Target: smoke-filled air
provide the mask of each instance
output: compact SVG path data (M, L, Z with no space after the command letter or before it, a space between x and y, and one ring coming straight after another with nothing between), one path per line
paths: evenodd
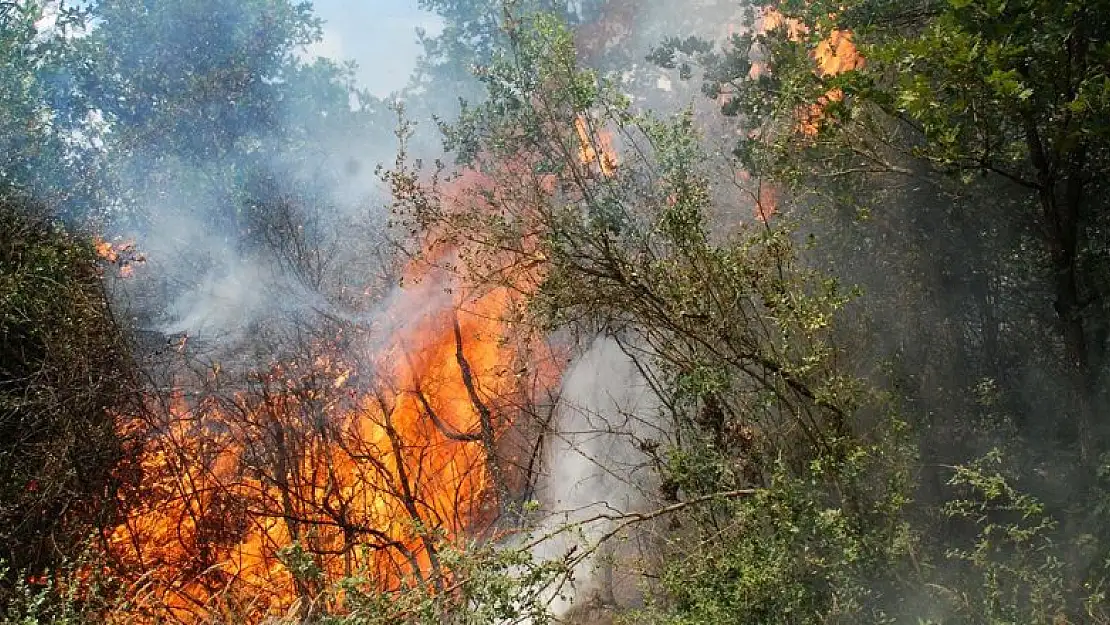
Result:
M1110 625L1110 0L0 0L0 625Z

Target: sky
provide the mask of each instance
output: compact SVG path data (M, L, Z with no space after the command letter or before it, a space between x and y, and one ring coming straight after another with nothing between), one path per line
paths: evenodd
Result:
M324 20L324 40L310 51L318 55L343 60L355 60L359 65L358 78L362 86L376 95L384 97L404 86L420 52L415 33L416 28L422 27L434 34L439 28L438 17L417 7L417 0L314 0L316 13Z

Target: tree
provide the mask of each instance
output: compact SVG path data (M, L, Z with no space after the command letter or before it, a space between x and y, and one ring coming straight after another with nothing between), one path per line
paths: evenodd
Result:
M321 26L308 3L282 0L177 2L142 2L120 0L97 3L92 10L97 26L81 42L82 53L90 60L82 73L80 88L114 129L107 147L113 165L114 197L132 209L154 197L183 195L209 197L204 210L216 226L238 236L248 229L247 203L266 204L316 185L324 186L323 176L340 178L350 163L335 164L337 147L361 139L371 146L387 140L388 112L377 100L354 87L351 67L329 60L303 61L297 54L321 36Z
M737 154L776 171L783 183L813 182L814 177L798 176L806 159L856 174L947 175L963 178L965 185L947 188L948 197L975 197L975 210L993 216L991 228L1032 233L1042 248L1026 256L1029 267L1042 266L1050 290L1060 365L1069 371L1070 440L1088 463L1099 454L1100 425L1094 422L1093 404L1099 401L1106 341L1105 278L1101 177L1095 174L1107 165L1103 50L1096 44L1105 34L1104 6L1087 2L979 2L975 0L907 6L882 1L862 1L832 7L829 3L762 3L801 24L802 36L783 27L769 32L752 30L715 54L703 43L670 41L656 58L674 66L676 52L697 56L706 68L706 93L730 93L724 112L755 128L778 128L743 141ZM846 32L866 62L845 72L826 73L814 59L827 37ZM799 111L813 106L826 97L819 120L820 136L798 138ZM971 239L972 219L960 224L941 216L963 239ZM769 71L752 72L753 63Z
M875 63L871 76L896 67L903 78L890 84L872 78L873 89L864 96L917 129L927 141L921 155L939 166L956 172L996 176L1025 190L1030 199L1023 218L1035 224L1049 255L1056 315L1066 366L1073 370L1078 447L1088 463L1101 451L1103 426L1095 421L1094 402L1100 401L1108 334L1105 247L1105 196L1101 173L1110 159L1110 135L1106 121L1106 50L1098 44L1110 33L1106 4L1095 2L1022 2L1001 4L975 1L949 3L905 34L885 26L899 19L899 11L862 2L845 11L844 26L855 29L873 46ZM872 28L857 26L868 13L878 17Z
M239 146L244 139L268 134L282 125L281 96L287 89L288 72L295 66L294 51L320 37L320 21L312 16L309 4L270 0L242 3L216 0L183 3L169 2L144 3L121 0L96 3L94 17L101 22L82 43L93 64L83 86L94 105L129 135L120 147L154 146L167 157L178 157L188 162L214 161Z
M789 222L771 222L746 189L712 184L720 170L705 151L690 112L668 119L633 115L613 85L577 65L573 37L555 15L524 13L507 28L507 48L483 76L489 96L448 130L448 145L466 168L489 181L461 199L445 192L417 169L402 168L390 175L402 220L420 225L439 245L460 251L452 268L530 293L529 321L548 331L566 331L588 343L596 336L614 339L643 372L660 404L658 413L627 415L656 425L661 439L633 438L660 474L661 488L651 497L676 515L677 532L659 537L658 548L679 565L658 598L677 622L750 622L762 618L854 622L883 615L855 608L898 596L885 585L869 586L868 571L905 565L904 506L908 452L899 442L897 422L865 383L839 368L831 327L848 299L834 280L806 268L798 258ZM730 557L746 575L765 570L765 577L738 579L735 568L696 580L688 563L723 564ZM699 612L679 588L726 594L717 612ZM763 216L738 225L730 218L739 204Z
M422 9L433 11L443 20L443 31L434 37L420 36L425 51L419 61L409 90L418 96L413 105L428 107L428 111L445 119L454 117L461 101L473 104L482 100L486 94L477 78L505 51L507 42L505 38L517 15L530 12L551 12L572 25L587 24L597 20L606 0L591 0L571 3L564 0L513 0L509 2L498 0L420 0L419 5ZM412 109L413 115L420 112Z
M1086 564L1105 550L1100 507L1090 503L1103 497L1099 456L1106 440L1093 407L1101 403L1105 338L1102 180L1106 148L1103 101L1093 95L1105 82L1101 51L1086 38L1102 39L1105 9L1096 3L974 2L765 2L748 18L747 29L718 48L705 41L672 39L659 48L653 60L688 74L700 64L706 95L722 100L722 112L743 131L734 153L740 166L765 175L808 208L805 219L817 242L810 257L864 287L852 327L837 332L852 348L849 358L895 392L912 423L923 458L923 486L917 507L926 548L935 554L975 553L975 565L998 571L1028 556L1026 544L1000 547L989 553L952 546L973 543L968 526L932 509L932 503L951 497L950 470L994 446L1005 447L1009 476L1044 499L1050 515L1058 515L1072 529L1052 534L1052 550L1037 573L1021 569L1022 585L1067 588L1061 611L1083 615L1086 588L1105 573ZM967 597L990 596L992 586L954 573L942 586L968 585ZM1010 526L1007 515L992 505L980 518L988 533ZM1021 496L1010 491L1001 507L1024 505ZM880 368L866 362L875 355L890 362Z
M36 0L27 2L7 2L0 6L0 56L3 60L0 87L0 144L3 154L0 161L0 181L7 187L19 188L52 210L74 215L90 213L96 200L99 163L93 144L99 135L91 107L77 88L77 74L83 61L71 36L85 27L87 16L83 10L62 6L52 13L48 3Z

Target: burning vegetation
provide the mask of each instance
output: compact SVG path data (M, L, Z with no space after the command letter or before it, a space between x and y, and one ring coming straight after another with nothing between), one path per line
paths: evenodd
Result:
M613 145L612 133L607 129L603 128L596 132L591 132L590 123L585 115L578 115L574 122L579 144L579 156L581 163L592 168L595 164L603 177L611 177L615 175L619 164L619 160Z
M145 262L145 256L137 250L134 241L119 242L115 243L96 237L94 241L94 248L98 257L110 265L116 267L119 276L124 278L133 276L136 266Z
M128 578L140 580L133 590L136 608L152 619L199 624L222 612L251 623L307 610L333 579L359 579L364 586L392 593L416 582L442 593L454 583L440 551L476 538L494 541L513 526L499 527L519 513L520 494L532 488L548 416L540 414L556 395L562 357L520 324L523 304L548 277L542 241L532 234L548 227L545 207L557 194L587 202L591 186L618 178L621 165L610 124L584 111L573 116L572 146L587 183L567 184L554 175L534 175L541 160L522 150L510 158L491 154L430 187L423 173L401 169L386 175L395 197L416 210L397 214L397 225L412 228L399 288L386 298L372 325L340 324L337 336L303 345L300 355L280 359L263 370L227 371L217 362L200 363L186 334L173 351L169 391L147 398L147 407L123 431L143 441L137 469L142 478L121 499L136 502L107 537L107 551ZM483 230L453 231L449 223L486 224L508 208L522 236L510 248L464 237ZM96 252L127 278L144 259L131 243L99 241ZM761 179L752 198L756 218L766 225L777 210L777 190ZM323 610L344 611L340 595ZM673 207L688 190L676 190L668 203Z
M526 480L527 449L514 448L507 436L526 404L526 394L554 383L505 324L513 296L503 287L472 294L448 293L437 269L415 264L408 270L410 287L400 291L382 318L388 337L359 336L380 345L357 364L339 343L312 344L304 358L280 363L247 377L245 387L219 391L227 374L212 366L202 382L183 378L162 407L152 406L155 422L135 422L134 430L146 432L140 487L126 496L140 503L110 535L110 552L142 585L140 594L153 616L188 623L202 621L214 610L237 614L253 622L287 612L318 595L325 580L359 576L370 586L387 591L419 579L441 588L450 581L437 556L443 545L491 533Z
M1110 267L1100 172L1110 160L1105 129L1108 22L1084 3L965 0L921 8L871 1L736 3L603 0L562 3L426 1L446 21L401 108L355 90L343 67L302 57L321 34L308 4L281 0L111 0L46 16L37 3L0 4L0 52L9 89L0 88L0 284L0 625L47 623L143 625L533 625L632 622L674 624L1108 623L1110 448L1098 411L1110 395ZM697 34L667 39L642 63L648 21ZM439 147L409 121L411 112L437 120ZM456 94L485 86L482 95L445 118ZM367 180L363 160L393 160ZM46 211L25 194L59 203ZM78 234L95 222L103 237Z
M849 30L833 29L817 43L811 54L816 64L816 74L822 78L832 77L847 72L864 68L865 61L853 41L853 35ZM834 87L825 92L815 103L800 106L797 112L798 119L797 130L804 136L811 138L816 136L825 117L825 111L831 103L843 101L844 92L839 88ZM799 19L786 17L777 9L772 6L764 9L757 28L764 33L779 30L784 31L787 39L793 42L803 42L810 36L810 29ZM755 78L766 69L760 64L754 63L752 69Z

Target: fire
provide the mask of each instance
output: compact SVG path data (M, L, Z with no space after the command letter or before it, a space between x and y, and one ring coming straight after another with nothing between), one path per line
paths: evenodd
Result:
M379 588L395 588L402 580L427 579L438 573L438 539L469 535L497 517L521 477L496 457L514 427L523 385L552 384L559 372L555 366L538 365L529 357L527 341L505 340L514 333L505 319L538 278L527 235L514 253L529 260L523 279L478 289L446 277L428 265L453 264L461 251L449 244L424 246L425 262L408 266L404 289L382 317L387 336L365 362L358 363L336 344L312 345L313 356L276 364L230 393L181 384L155 423L131 423L133 429L149 431L140 460L144 480L130 498L138 503L108 538L113 557L140 580L135 603L148 608L151 621L203 622L213 610L235 613L238 621L258 623L313 597L322 580L360 574ZM580 163L605 178L614 178L620 165L613 132L580 113L573 121ZM862 63L848 33L834 34L815 53L822 76L850 70ZM109 263L142 262L131 244L118 245L98 240L96 252ZM774 187L759 182L755 218L767 223L777 210ZM457 183L474 191L458 195L471 198L499 191L484 175L469 170ZM792 37L802 37L802 26L771 11L763 18L765 30L785 25ZM204 382L217 385L223 373L214 363ZM302 562L291 561L290 545L298 545ZM539 192L552 194L556 183L552 177ZM525 162L504 166L533 172Z
M109 264L117 266L120 277L129 277L133 274L136 265L145 262L145 256L138 252L134 242L113 243L96 236L93 242L96 255Z
M864 59L853 42L852 33L844 30L834 30L829 36L820 42L814 52L818 74L824 78L859 69L864 66ZM824 119L825 111L831 103L843 101L844 92L838 88L831 88L817 102L800 110L798 128L804 136L813 137L818 134L820 122Z
M756 219L765 224L769 222L778 209L777 204L777 192L774 186L769 182L765 180L761 180L759 184L755 205L755 215Z
M832 31L830 35L820 42L814 52L814 56L818 64L818 71L821 76L826 77L860 69L864 66L864 60L853 41L853 36L851 32L837 29Z
M761 32L769 32L782 28L786 29L787 37L792 41L800 41L809 31L808 27L799 20L795 18L788 18L776 9L772 7L765 7L762 11L757 29Z
M579 158L583 164L591 166L596 163L602 175L607 178L614 176L619 165L619 159L613 145L613 135L607 128L601 128L594 133L590 132L589 122L584 115L578 115L575 120L575 127L579 142Z
M743 188L748 188L754 202L753 215L756 220L764 224L769 223L774 215L778 212L778 191L772 182L766 179L761 179L754 181L751 172L741 170L736 173L736 183Z
M816 66L814 71L817 76L826 78L862 68L866 61L854 43L852 33L845 30L835 29L819 42L811 54ZM813 103L800 106L795 112L796 122L794 129L804 137L811 138L816 136L830 104L844 100L844 93L842 89L834 87L829 89ZM753 28L758 35L778 30L783 31L787 39L794 42L804 42L811 33L810 28L799 19L787 16L773 6L762 9ZM766 224L778 211L778 189L765 179L749 186L749 192L754 201L753 213L756 220ZM756 80L772 71L765 59L753 58L748 79ZM753 181L750 171L737 171L738 181L746 186ZM732 94L723 91L718 98L718 104L722 106L727 104ZM734 25L728 24L728 40L731 41L736 29ZM752 130L748 138L756 138L759 132Z
M490 460L512 420L511 400L519 384L518 347L505 339L501 319L511 296L504 288L454 298L426 313L414 309L442 297L437 281L428 281L401 298L388 316L399 328L373 362L374 380L367 385L355 367L329 354L303 364L282 364L258 379L254 391L190 402L178 393L156 435L149 440L142 459L144 481L136 499L142 503L111 535L112 550L123 565L144 576L150 605L181 623L199 622L207 610L235 608L253 623L286 610L310 590L303 579L294 579L280 556L283 548L297 542L328 580L365 571L372 583L388 589L404 578L426 576L437 569L436 532L450 539L494 518L513 477Z
M816 72L820 77L825 78L864 68L865 60L853 40L853 35L850 31L834 29L830 34L819 42L812 54L817 66ZM831 88L813 104L800 107L797 113L798 119L797 129L803 135L811 138L817 135L821 122L825 117L825 112L831 103L843 101L844 93L840 88ZM761 17L760 28L763 33L785 27L788 39L797 43L810 33L808 27L795 18L787 18L775 8L766 8ZM765 66L753 63L752 78L767 71Z
M94 247L96 252L99 257L110 263L113 263L117 261L119 256L115 246L110 242L98 238L95 240Z
M143 478L137 491L125 495L138 502L108 540L115 559L140 582L136 603L147 607L150 621L202 622L215 611L236 615L235 622L258 623L310 601L324 581L358 574L380 589L396 588L402 581L433 580L441 573L437 550L442 541L481 533L502 511L509 495L520 490L523 472L515 467L512 438L522 426L514 421L529 393L540 393L558 380L555 358L536 357L534 339L515 330L509 320L539 279L537 261L509 272L491 257L486 264L503 282L448 273L466 253L447 234L423 241L421 254L406 267L403 287L367 334L374 346L363 359L337 342L311 345L308 357L280 362L229 393L212 392L221 380L221 365L213 363L199 388L181 383L156 423L130 423L134 431L151 431L141 455ZM468 170L445 191L447 210L485 211L484 197L498 188L486 175ZM290 554L308 560L310 575L293 576ZM596 162L616 166L603 152Z

